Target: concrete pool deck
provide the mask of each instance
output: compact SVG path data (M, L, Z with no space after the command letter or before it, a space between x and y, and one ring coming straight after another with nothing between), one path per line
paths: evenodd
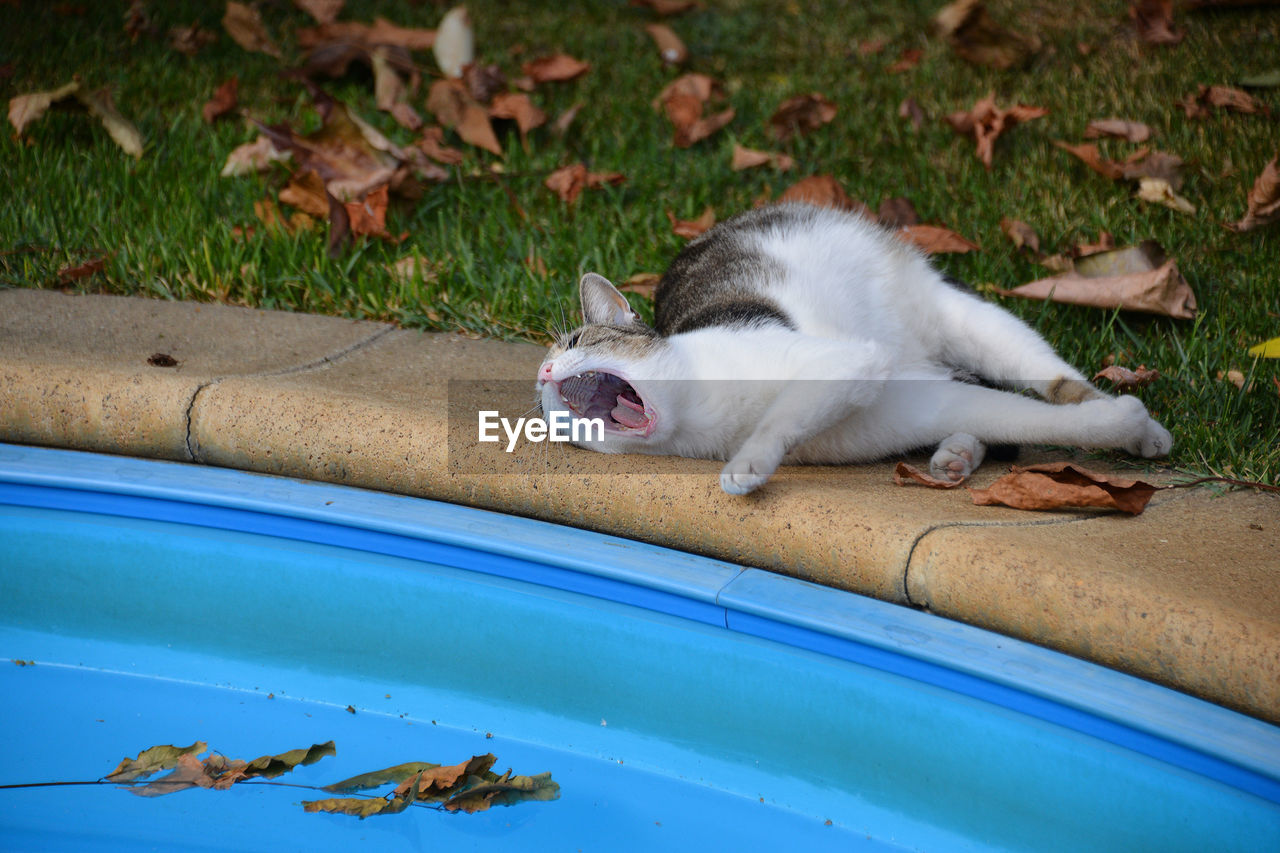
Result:
M478 443L478 411L492 409L511 419L529 413L541 347L403 330L385 324L212 305L19 289L0 291L0 441L199 463L325 481L470 505L619 535L767 569L913 607L1073 654L1280 724L1280 495L1202 487L1159 492L1137 518L1097 512L1028 512L972 505L965 490L939 491L893 484L893 461L859 466L782 469L762 491L744 498L721 492L718 462L656 457L609 457L554 443ZM979 471L974 485L985 486L1006 467L993 461ZM1024 451L1023 462L1065 457ZM1159 471L1140 475L1159 484L1175 478Z

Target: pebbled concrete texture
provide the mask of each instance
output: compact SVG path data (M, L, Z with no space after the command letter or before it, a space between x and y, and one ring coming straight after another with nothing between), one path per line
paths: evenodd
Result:
M892 483L892 464L782 469L761 492L742 498L720 492L717 462L660 457L606 456L555 443L478 443L478 412L491 409L510 419L531 413L540 347L400 330L389 325L231 307L27 290L0 291L0 440L188 461L320 480L467 504L625 536L771 570L930 611L1105 664L1280 723L1280 495L1201 488L1160 492L1137 518L1086 512L1031 513L972 505L965 491L935 491ZM974 479L983 487L1003 471L991 462ZM178 360L173 368L148 364L155 352ZM1023 462L1063 456L1028 453Z

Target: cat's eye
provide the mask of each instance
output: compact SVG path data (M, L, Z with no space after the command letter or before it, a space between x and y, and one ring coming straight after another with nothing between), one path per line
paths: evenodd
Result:
M564 344L567 349L570 349L577 345L581 336L581 330L571 333Z

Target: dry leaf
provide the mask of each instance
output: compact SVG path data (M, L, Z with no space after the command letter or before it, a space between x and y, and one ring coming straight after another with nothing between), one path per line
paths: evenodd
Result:
M1078 158L1094 171L1112 180L1140 180L1144 178L1158 178L1164 180L1175 190L1181 186L1181 169L1183 162L1180 157L1164 152L1141 149L1122 162L1103 159L1096 145L1089 143L1078 145L1070 145L1061 141L1055 141L1054 145Z
M1071 145L1061 141L1055 140L1053 144L1078 158L1091 169L1109 179L1116 180L1122 178L1123 172L1121 164L1102 158L1097 145L1090 143L1078 145Z
M943 8L934 16L934 25L937 31L946 38L959 56L969 62L999 69L1007 69L1026 65L1040 49L1041 44L1038 38L1009 31L1000 26L989 16L980 0L959 0Z
M588 72L591 66L587 63L565 54L557 54L538 58L524 63L522 69L535 83L560 82L572 80Z
M864 204L851 198L837 180L829 175L817 175L804 178L787 188L777 200L779 202L801 202L860 213L873 220L875 216Z
M236 107L238 92L238 78L233 76L219 86L212 97L202 108L202 115L205 122L210 123L225 115Z
M429 90L427 105L440 123L455 130L463 141L501 156L503 152L491 125L488 110L473 99L460 80L445 79L436 81Z
M464 155L460 150L444 145L444 130L437 126L432 126L423 130L421 136L414 144L418 147L430 158L446 165L459 165L463 160Z
M944 227L918 224L904 227L894 233L899 239L912 244L928 254L963 253L980 249L979 245Z
M432 49L438 66L447 78L458 78L462 76L463 68L474 61L474 36L466 6L457 6L450 10L443 16L436 32L436 36Z
M1195 95L1188 95L1177 104L1183 108L1187 118L1196 119L1206 118L1212 113L1210 107L1229 110L1245 114L1257 114L1270 115L1269 108L1244 91L1229 87L1216 85L1212 86L1201 85Z
M669 210L665 213L671 224L673 233L681 237L691 239L700 235L713 227L716 221L716 215L712 206L708 205L699 217L693 220L678 220Z
M689 73L676 78L662 90L652 104L655 109L661 109L666 102L676 95L686 95L704 103L710 100L716 92L717 85L711 77L698 73Z
M630 5L648 8L660 16L671 16L681 14L701 5L697 0L630 0Z
M327 218L329 214L329 205L325 184L317 172L306 168L291 176L289 183L279 192L279 200L315 217Z
M547 119L546 114L534 105L527 94L519 93L501 92L494 97L489 108L489 115L493 118L514 120L523 139L529 131L545 123Z
M656 290L662 278L661 274L653 273L638 273L631 276L618 286L619 291L635 293L651 301L655 296Z
M291 151L277 149L268 135L261 135L252 142L240 145L230 153L220 173L221 177L236 177L267 170L276 162L286 162L292 159Z
M893 473L894 482L901 487L913 481L930 488L941 489L952 489L961 485L963 481L940 480L921 470L904 462L898 462Z
M378 109L390 113L400 125L411 131L417 131L422 125L422 119L408 103L406 86L390 58L388 46L376 46L369 56L374 76L375 96L375 103Z
M435 30L401 27L379 16L372 25L348 21L335 22L312 28L299 28L295 34L300 47L310 50L331 43L352 45L367 52L379 45L397 47L409 51L421 51L433 49L437 34Z
M917 67L923 56L923 50L918 48L907 48L902 51L897 60L887 68L887 73L902 73L913 69Z
M1161 178L1143 177L1140 181L1137 197L1142 200L1163 205L1179 212L1194 215L1197 209L1191 202L1175 193L1167 180Z
M902 101L899 107L898 114L900 118L908 119L911 123L914 130L919 130L926 118L924 111L913 98L908 97Z
M1280 221L1280 155L1266 164L1247 195L1247 211L1242 219L1228 226L1234 230L1242 232Z
M1064 274L1043 279L1006 291L996 291L1001 294L1109 309L1119 308L1163 315L1181 319L1190 319L1195 316L1196 302L1194 294L1172 260L1164 260L1162 251L1153 242L1141 246L1100 253L1076 260L1074 269Z
M1115 118L1096 119L1089 122L1084 133L1086 138L1112 137L1124 139L1130 142L1137 143L1143 142L1150 138L1152 134L1151 128L1145 124L1139 122Z
M618 172L604 173L589 172L584 164L579 162L557 169L543 182L546 187L556 193L565 204L573 204L584 188L594 189L607 185L615 185L625 181L625 176Z
M130 793L143 797L156 797L195 787L210 788L213 784L213 779L206 773L205 764L193 754L183 754L178 757L175 768L168 774L157 779L145 786L129 788Z
M43 116L51 106L70 100L76 105L96 117L120 148L134 157L142 157L144 142L137 128L118 112L107 88L89 92L76 80L55 90L16 96L9 101L8 116L17 133L21 134L27 125Z
M1172 0L1134 0L1129 9L1129 14L1134 23L1138 37L1147 44L1167 45L1177 44L1182 41L1184 34L1175 30L1173 24Z
M386 231L386 215L388 203L388 188L384 185L369 192L360 200L344 202L351 234L359 236L372 236L390 240L394 238Z
M577 103L567 109L551 124L550 128L553 133L558 136L562 136L566 133L584 104Z
M77 265L63 267L57 271L59 283L64 285L89 276L101 271L105 268L107 258L103 255Z
M218 37L216 33L202 28L197 23L190 26L176 26L169 29L167 36L170 48L187 56L195 56L203 47L216 42Z
M784 143L794 135L809 133L833 120L837 112L837 106L820 93L810 93L791 97L781 103L767 122L774 139Z
M673 125L674 133L673 143L678 147L686 148L708 137L729 123L735 115L732 107L708 117L703 116L705 104L713 96L716 87L711 78L698 74L689 74L678 78L663 89L655 103L661 107Z
M645 25L646 30L654 41L664 62L674 65L684 64L688 57L688 51L683 42L669 26L659 23Z
M295 6L311 15L318 23L323 24L334 23L346 0L293 0Z
M226 10L222 21L224 28L234 41L244 49L253 52L259 52L281 59L281 52L267 33L260 15L257 9L232 0L226 3Z
M1020 104L1004 110L997 107L993 93L975 103L971 110L953 113L945 119L959 133L973 136L976 142L976 154L987 168L991 168L995 141L1001 134L1019 124L1047 115L1048 109Z
M1116 509L1131 515L1139 515L1158 488L1146 482L1091 471L1072 463L1058 462L1013 468L1010 473L998 479L987 489L969 489L975 505L1004 505L1017 509L1040 510L1054 510L1066 508L1099 508Z
M732 153L731 170L738 171L768 165L780 171L787 171L794 167L794 159L785 154L749 149L735 143Z
M437 275L435 265L421 255L412 254L402 258L386 267L393 277L402 281L409 282L420 280L424 282L436 281Z
M1245 376L1239 369L1231 369L1225 372L1218 371L1216 377L1219 381L1225 381L1233 385L1239 390L1244 390L1245 386Z
M1033 253L1038 255L1040 248L1039 237L1033 228L1024 222L1005 217L1001 219L1000 224L1001 229L1005 233L1018 249L1027 248Z
M1094 383L1100 378L1105 378L1113 384L1113 390L1120 392L1127 392L1150 384L1160 377L1159 371L1154 369L1148 369L1142 364L1136 371L1119 365L1112 364L1102 369L1093 376Z
M879 207L875 218L884 226L891 229L897 229L917 225L919 221L919 216L910 200L903 197L895 197L883 200Z

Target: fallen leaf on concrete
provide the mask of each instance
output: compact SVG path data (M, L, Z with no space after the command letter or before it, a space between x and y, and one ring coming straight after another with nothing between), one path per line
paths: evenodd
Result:
M918 224L904 227L893 233L901 239L916 246L927 254L962 253L979 250L980 246L946 227L923 224Z
M1110 309L1118 308L1168 316L1180 319L1192 319L1197 311L1194 294L1173 260L1165 260L1159 245L1149 241L1140 246L1100 253L1076 259L1071 270L1066 273L1032 282L1010 290L997 290L998 294Z
M688 50L680 38L669 26L659 23L645 25L646 30L654 42L663 61L672 65L678 65L684 63L688 57Z
M263 53L280 59L282 54L267 32L259 12L254 8L232 0L228 0L222 21L224 28L233 40L245 50Z
M963 481L940 480L915 467L904 462L898 462L893 473L894 482L901 487L912 481L931 488L940 489L952 489L961 485Z
M1270 114L1269 108L1244 91L1230 87L1216 85L1210 86L1200 85L1196 94L1185 96L1178 104L1184 111L1188 119L1200 119L1208 117L1212 112L1212 108L1224 109L1244 114Z
M716 216L713 206L707 205L699 217L693 220L678 220L670 211L666 211L666 215L671 224L673 233L688 240L700 235L713 227L716 221Z
M1190 201L1175 193L1167 180L1160 178L1144 177L1140 179L1137 197L1144 201L1163 205L1179 212L1194 215L1197 209Z
M522 69L535 83L560 82L572 80L590 71L590 64L565 54L556 54L539 58L523 63Z
M1085 138L1113 137L1123 139L1135 143L1142 143L1151 137L1152 131L1148 125L1140 122L1116 118L1090 120L1085 131Z
M998 479L987 489L969 489L974 505L1005 505L1016 509L1037 510L1054 510L1066 508L1093 508L1116 509L1131 515L1140 514L1159 487L1145 482L1091 471L1068 461L1020 467L1014 467L1010 473Z
M238 78L233 76L221 84L215 92L212 97L202 108L202 117L206 123L210 123L225 115L235 108L237 104L238 86Z
M1093 381L1103 378L1111 382L1115 391L1120 392L1127 392L1150 384L1160 377L1159 371L1154 369L1148 369L1142 364L1136 371L1119 365L1112 364L1102 369L1094 375Z
M837 112L837 106L820 93L809 93L791 97L783 101L768 120L768 125L774 138L784 143L794 135L809 133L833 120Z
M1280 358L1280 336L1251 347L1248 351L1251 356L1266 358Z
M1138 37L1145 43L1160 45L1173 45L1181 42L1185 35L1175 29L1173 23L1172 0L1133 0L1129 9L1129 14L1134 23Z
M436 36L432 49L438 66L447 78L458 78L462 76L463 68L474 61L474 36L466 6L457 6L448 11L441 20L436 32Z
M953 113L945 119L959 133L974 137L976 144L976 154L987 168L991 168L995 141L1001 134L1019 124L1042 117L1050 112L1044 108L1019 104L1007 109L999 109L992 94L974 103L970 110Z
M738 171L768 165L779 171L788 171L795 166L795 160L786 154L749 149L735 143L732 153L731 170Z
M971 63L1001 69L1025 66L1042 47L1038 37L1012 32L1002 27L991 18L980 0L958 0L942 8L933 18L935 30L948 40L957 55Z
M1280 164L1280 157L1276 157L1266 164L1247 195L1247 210L1241 220L1228 226L1234 230L1242 232L1280 221Z

